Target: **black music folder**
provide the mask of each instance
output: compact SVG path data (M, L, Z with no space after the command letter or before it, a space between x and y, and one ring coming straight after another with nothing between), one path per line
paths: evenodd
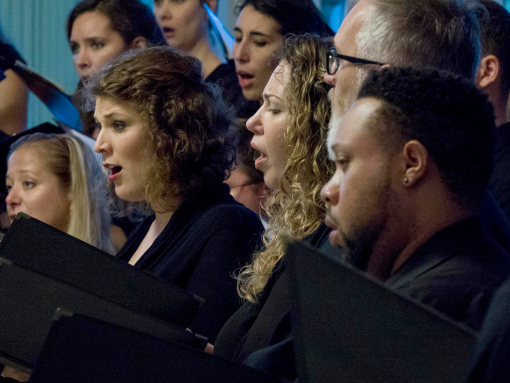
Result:
M294 301L294 331L300 383L319 383L332 382L367 383L408 382L417 383L464 382L475 337L472 331L449 320L446 316L394 292L349 265L343 264L298 242L289 243L286 255L290 270Z
M30 372L34 364L48 333L55 310L59 308L71 310L119 325L166 339L170 339L195 347L203 348L206 343L205 338L158 318L140 313L84 290L20 266L14 265L10 261L0 258L0 362L17 368L23 371Z
M203 303L203 299L168 283L148 273L119 260L97 248L75 238L23 213L19 213L0 243L0 257L10 260L14 264L40 273L111 301L135 311L154 316L183 327L187 327Z
M201 383L276 383L282 380L245 366L236 364L206 353L152 336L76 314L61 312L53 322L50 333L45 343L31 377L30 382L37 383L47 382L56 383L122 383L158 382Z

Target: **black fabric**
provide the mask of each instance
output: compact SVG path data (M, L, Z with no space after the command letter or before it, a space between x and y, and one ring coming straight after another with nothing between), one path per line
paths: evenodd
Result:
M234 271L248 263L260 240L263 228L257 216L230 196L228 186L223 184L220 189L208 191L192 200L183 202L173 215L163 231L135 265L140 268L175 285L185 289L205 299L205 304L188 327L194 332L207 337L213 344L219 330L231 315L239 308L240 302L236 288L236 281L232 276ZM154 219L149 217L137 227L117 255L121 259L128 261L139 246Z
M236 362L242 363L250 354L259 349L266 347L274 334L276 326L275 325L285 318L291 307L291 298L287 287L288 277L284 272L285 266L282 259L276 265L272 274L262 292L258 295L258 299L257 303L246 302L228 321L222 329L215 343L214 354Z
M454 224L437 233L413 254L386 282L387 286L431 306L453 318L479 330L493 293L510 272L510 255L488 235L479 217L474 217ZM231 355L227 348L217 348L228 332L235 333L232 329L228 329L233 323L235 316L241 316L236 321L247 327L252 323L263 322L277 313L279 319L271 326L268 321L265 328L265 335L268 342L264 348L256 350L257 343L248 344L251 334L245 335L246 341L238 346L243 349L243 354L236 349L232 357L237 361L243 357L246 365L292 380L297 376L296 363L292 344L291 317L288 313L291 305L289 297L284 292L287 287L287 280L283 276L271 285L276 293L274 297L270 288L262 293L266 295L264 308L270 302L269 308L275 307L277 311L267 313L259 309L259 318L255 314L255 308L247 309L245 304L226 325L222 331L215 347L215 354L227 357ZM316 236L324 240L329 231L321 227ZM246 357L249 345L253 353ZM280 314L284 307L288 308L284 314ZM232 336L231 341L235 341L236 337ZM333 257L339 257L337 252Z
M254 115L260 106L258 102L247 100L244 96L240 87L238 81L233 60L229 60L228 63L219 65L205 80L207 82L217 84L222 89L222 93L225 101L229 106L233 106L237 118L249 118Z
M450 317L479 331L493 294L510 273L510 256L504 249L487 235L479 217L473 217L450 226L438 232L408 258L404 263L385 283L389 288L407 295L444 313Z
M293 380L296 369L292 337L291 314L292 300L288 284L289 280L283 257L275 266L267 284L258 296L257 303L246 302L228 321L222 329L215 343L214 354L239 363L244 363L252 367L266 371L287 379ZM322 224L314 233L303 240L311 246L336 258L342 257L340 249L330 244L328 238L331 229ZM273 348L279 352L273 352Z
M510 224L506 216L490 191L486 192L481 205L481 215L482 221L487 231L489 236L493 239L509 253L510 253Z
M481 331L474 349L470 370L467 381L470 383L505 383L509 381L510 377L510 279L507 280L496 293L491 303Z
M498 131L499 139L496 148L494 160L494 167L492 177L489 185L489 189L493 194L508 219L510 220L510 121L498 127Z

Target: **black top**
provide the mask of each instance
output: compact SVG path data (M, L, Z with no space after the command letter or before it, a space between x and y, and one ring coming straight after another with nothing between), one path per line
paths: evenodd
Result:
M510 279L507 280L496 293L491 303L485 320L475 345L468 380L469 383L507 383L510 376Z
M452 225L435 234L406 261L388 280L385 284L390 288L412 297L474 328L479 329L493 293L510 272L510 256L504 249L488 236L480 218L471 218ZM290 311L290 298L284 292L288 289L284 271L275 274L276 282L272 281L262 293L261 308L254 307L250 310L244 305L229 321L222 330L216 343L214 353L246 364L250 366L291 380L295 379L297 374L293 348L291 315L287 312L283 313L285 307ZM236 348L228 343L238 341L244 330L245 334ZM261 349L259 339L267 341L265 347ZM231 328L237 323L241 327L237 332ZM264 328L260 331L255 325L263 322ZM321 237L325 237L327 230L322 230ZM262 332L252 337L252 331Z
M408 258L406 262L384 283L390 288L405 294L444 313L452 318L473 328L479 330L493 294L510 273L510 256L501 246L487 235L480 218L474 217L454 224L438 232Z
M492 193L504 212L507 218L510 220L510 123L505 123L498 128L499 139L496 148L494 160L494 167L492 177L490 183L489 188Z
M247 100L243 95L241 87L239 85L233 62L233 60L229 60L229 62L221 64L204 80L207 82L216 84L221 88L224 99L228 106L233 106L237 118L249 118L254 115L260 106L258 102Z
M228 321L222 329L215 343L214 354L239 363L245 362L251 366L291 380L295 378L294 352L292 338L291 314L292 300L289 287L289 278L283 257L275 266L267 284L257 297L257 303L246 302ZM328 236L331 229L322 224L314 233L303 240L311 246L320 251L325 252L337 258L341 257L341 250L329 243ZM258 366L257 350L264 351L275 345L278 349L278 353L273 353ZM253 364L249 361L253 359Z
M234 271L248 263L260 240L263 228L258 217L251 211L235 201L230 195L228 185L222 185L218 191L210 190L191 200L183 202L173 215L163 231L135 265L177 286L187 290L205 299L205 303L189 326L192 331L208 337L210 342L214 342L217 334L228 318L239 308L240 300L237 295L236 282L233 278ZM137 227L117 255L121 259L129 261L148 231L155 217L151 216Z

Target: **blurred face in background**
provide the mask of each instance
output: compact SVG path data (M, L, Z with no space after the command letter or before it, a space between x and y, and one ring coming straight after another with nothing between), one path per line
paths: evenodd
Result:
M280 32L280 26L276 20L255 10L252 5L247 5L241 12L236 23L234 33L235 41L233 51L234 58L238 80L246 99L260 101L264 89L277 63L275 60L275 52L279 51L283 46L284 39Z
M190 52L201 39L207 39L208 29L208 16L201 0L154 0L154 13L159 26L169 45L178 49L184 52ZM207 1L206 3L214 10L216 7L216 1Z
M92 73L99 70L112 59L126 51L129 47L119 33L111 28L111 24L109 18L102 13L93 11L83 13L76 18L72 26L71 34L69 43L73 56L74 65L82 83L85 84Z

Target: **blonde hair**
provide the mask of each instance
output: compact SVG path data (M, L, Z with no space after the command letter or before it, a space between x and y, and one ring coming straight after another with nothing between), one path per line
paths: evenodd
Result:
M21 138L12 145L10 154L21 148L30 148L38 151L48 171L56 175L61 183L62 187L67 188L71 196L70 212L67 233L81 240L112 254L114 253L113 246L109 238L109 230L110 218L106 211L106 199L104 173L91 149L77 139L67 134L51 135L40 133L35 133Z
M256 254L251 264L241 270L238 276L238 292L241 297L252 302L257 301L257 294L264 288L275 265L284 256L285 248L282 237L286 235L299 239L311 234L318 228L325 216L325 207L320 198L320 190L333 173L333 168L328 159L326 143L327 131L330 115L330 107L327 95L330 88L323 80L326 66L326 57L325 52L331 45L331 41L322 39L317 36L308 34L299 36L290 35L286 38L281 58L289 63L291 70L291 80L285 88L286 103L289 111L289 117L284 134L286 144L284 150L287 161L279 189L268 201L267 212L270 224L263 237L264 249Z

